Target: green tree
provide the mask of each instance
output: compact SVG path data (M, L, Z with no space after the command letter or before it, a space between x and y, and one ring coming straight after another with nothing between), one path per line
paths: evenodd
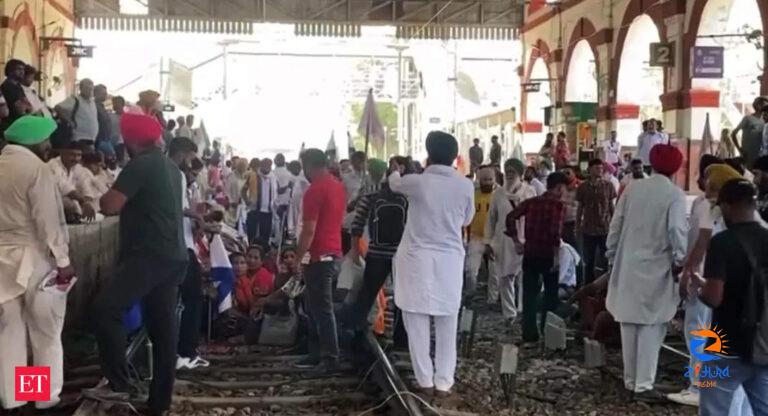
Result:
M369 149L369 156L386 160L390 156L398 153L397 127L398 123L397 105L389 102L376 102L377 112L386 133L386 149L382 146L378 146L371 142ZM364 107L364 102L352 103L350 110L350 123L353 127L351 133L353 146L358 150L364 150L365 144L365 132L360 132L356 131L362 118Z

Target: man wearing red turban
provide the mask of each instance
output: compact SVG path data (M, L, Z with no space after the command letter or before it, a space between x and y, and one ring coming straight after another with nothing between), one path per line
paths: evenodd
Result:
M659 351L666 334L667 323L673 318L680 300L675 283L675 276L681 269L687 253L687 237L686 200L684 192L669 179L681 167L683 156L674 146L659 144L651 149L649 159L654 172L649 178L634 182L620 198L610 225L606 253L611 269L606 304L608 310L620 324L621 332L625 387L632 392L635 399L650 402L665 401L664 396L654 390Z
M120 121L120 127L122 136L125 144L130 150L135 151L150 147L159 146L162 142L162 127L158 120L154 117L136 113L125 113Z
M92 315L95 319L94 330L98 343L102 372L109 382L107 386L86 390L83 395L93 399L107 401L121 401L129 399L132 394L125 353L126 332L122 324L122 317L129 308L139 302L143 304L149 337L153 345L154 374L150 387L147 414L161 414L170 408L175 372L178 331L176 315L178 288L185 276L188 258L183 232L182 174L177 165L162 153L162 128L156 118L142 114L124 113L120 125L123 138L132 155L132 159L121 172L113 186L100 200L101 210L105 215L120 215L120 246L117 275L110 279L94 301Z
M667 144L657 144L651 149L649 157L653 171L665 176L673 176L680 168L683 161L683 155L675 146Z

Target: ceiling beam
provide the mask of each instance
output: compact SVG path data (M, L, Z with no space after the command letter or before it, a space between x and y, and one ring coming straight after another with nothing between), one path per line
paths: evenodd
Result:
M481 2L474 2L462 7L454 12L448 15L441 20L444 22L449 22L454 19L463 15L473 9L479 8Z
M483 19L483 23L487 24L490 23L496 22L516 12L522 12L522 8L515 6L510 8L495 15Z
M316 19L322 16L326 13L343 5L349 5L350 0L338 0L338 1L315 12L308 16L307 19L312 20Z
M209 11L193 2L189 0L177 0L177 1L186 5L193 9L198 13L204 16L210 16Z
M110 14L118 14L120 13L119 6L116 8L110 6L106 4L99 0L91 0L91 1L87 3L95 6ZM86 4L85 8L89 7Z
M393 7L394 5L394 1L393 0L389 0L372 7L365 11L361 17L363 19L367 19L367 18L370 14L380 10L386 7Z
M405 21L413 17L418 15L426 10L426 9L431 8L437 3L433 1L427 1L422 4L414 9L407 12L395 20L400 21Z
M281 5L281 0L264 0L263 4L264 8L263 16L265 21L280 21L281 19L298 20L294 14L285 10ZM269 9L273 9L277 11L283 15L281 16L276 16L273 20L273 16L269 14Z

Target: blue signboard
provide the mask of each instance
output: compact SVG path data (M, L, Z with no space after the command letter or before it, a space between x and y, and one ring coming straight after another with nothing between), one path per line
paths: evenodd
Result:
M724 70L724 48L719 46L694 46L692 50L692 57L691 61L692 69L691 73L693 78L709 78L716 79L723 78Z

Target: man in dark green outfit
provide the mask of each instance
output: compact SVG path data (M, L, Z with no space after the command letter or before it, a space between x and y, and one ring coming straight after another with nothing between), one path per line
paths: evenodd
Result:
M120 215L120 245L118 271L107 283L95 300L93 308L94 328L99 347L102 372L109 382L108 386L84 391L85 396L97 400L126 401L134 391L129 380L125 355L126 333L122 321L123 314L136 302L142 302L146 327L153 346L154 373L149 392L148 409L143 410L145 414L160 415L166 413L170 407L175 375L176 353L178 330L176 311L178 288L184 278L188 259L183 235L182 174L175 163L162 154L162 128L156 119L143 115L125 113L121 120L122 135L132 157L111 188L100 200L101 210L106 215Z

